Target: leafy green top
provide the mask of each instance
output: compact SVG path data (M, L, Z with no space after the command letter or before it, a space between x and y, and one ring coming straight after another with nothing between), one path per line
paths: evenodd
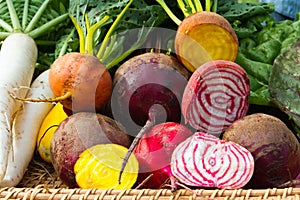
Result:
M68 17L67 10L62 2L58 1L44 0L40 1L18 0L8 0L0 2L0 39L3 40L10 34L15 32L19 32L26 33L34 39L47 34L49 35L49 32L57 30L59 24L64 24L67 20Z

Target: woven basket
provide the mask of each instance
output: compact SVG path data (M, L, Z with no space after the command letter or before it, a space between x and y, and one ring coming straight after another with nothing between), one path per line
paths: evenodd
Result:
M88 199L119 200L187 200L222 199L227 200L231 199L235 200L254 199L291 199L300 200L300 188L284 188L280 189L276 188L270 189L239 189L233 190L211 189L212 190L206 189L189 190L181 189L174 191L167 189L160 189L156 190L150 189L139 189L115 190L79 189L81 188L70 189L60 181L52 165L44 162L37 156L35 156L30 164L26 173L20 184L16 187L12 187L0 188L0 199L33 199L44 200L52 199L56 200L60 199L75 200Z

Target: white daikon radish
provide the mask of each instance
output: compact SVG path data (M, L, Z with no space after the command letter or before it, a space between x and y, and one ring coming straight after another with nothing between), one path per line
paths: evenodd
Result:
M0 184L1 187L12 187L17 185L21 181L32 158L35 150L36 145L36 141L39 130L43 120L54 105L50 103L39 103L23 102L22 106L17 112L13 121L12 128L12 146L9 153L7 169L4 178ZM55 96L49 86L48 75L49 77L49 70L45 71L36 78L32 84L30 89L27 94L26 98L52 98Z
M22 103L16 100L12 97L10 92L19 97L25 97L28 90L26 89L20 89L20 87L26 88L27 87L29 88L31 83L34 71L37 58L37 47L33 39L27 35L22 33L13 33L5 39L2 45L0 53L0 76L1 74L0 83L0 182L2 181L5 175L7 169L8 161L8 155L11 150L12 152L12 121L16 113L21 107Z

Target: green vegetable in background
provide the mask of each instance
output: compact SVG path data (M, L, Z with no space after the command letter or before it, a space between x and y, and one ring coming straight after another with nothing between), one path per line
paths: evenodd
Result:
M300 59L299 61L300 55L300 37L291 46L287 48L275 59L273 67L271 71L269 85L269 89L273 98L272 101L276 103L280 109L287 113L290 117L295 123L295 130L297 130L300 136L299 126L300 128Z
M103 63L110 69L119 63L142 45L146 41L147 37L151 31L151 27L157 26L164 22L167 16L158 5L148 5L144 0L135 1L131 0L121 1L116 0L106 1L88 1L70 0L70 16L76 28L79 38L79 51L93 53Z

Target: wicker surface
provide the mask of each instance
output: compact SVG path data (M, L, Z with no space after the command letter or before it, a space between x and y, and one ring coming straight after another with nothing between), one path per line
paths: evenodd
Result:
M51 164L44 163L39 159L33 159L21 183L16 187L0 188L0 199L36 199L41 200L52 199L56 200L61 199L75 200L84 199L122 200L189 200L196 199L194 200L211 199L235 199L233 200L252 199L291 199L300 200L300 188L286 188L280 189L276 188L270 189L236 189L238 190L204 189L191 190L180 189L174 192L168 189L158 189L160 190L144 189L116 190L79 189L81 188L71 189L66 187L58 178Z

